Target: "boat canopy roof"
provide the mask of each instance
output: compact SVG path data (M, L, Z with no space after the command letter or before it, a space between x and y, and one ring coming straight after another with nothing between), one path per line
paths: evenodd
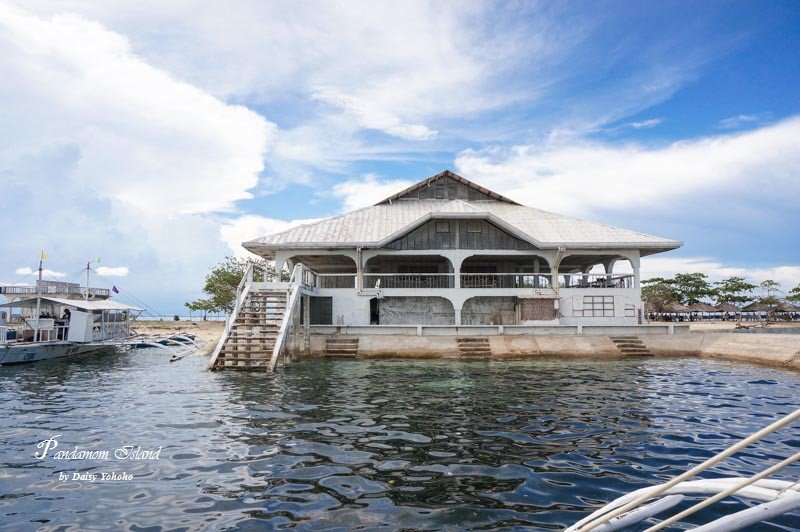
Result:
M59 298L42 296L40 301L45 302L72 307L83 310L132 310L141 311L142 309L114 301L108 300L86 301L88 300ZM35 308L37 298L34 297L0 304L0 308Z

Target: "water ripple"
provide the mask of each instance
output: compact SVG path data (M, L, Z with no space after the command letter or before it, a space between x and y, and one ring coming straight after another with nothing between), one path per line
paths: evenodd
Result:
M304 530L348 530L352 528L462 529L519 528L558 530L580 518L596 506L632 490L668 479L798 406L799 373L714 360L514 361L492 362L422 361L306 361L275 374L206 373L204 359L192 356L172 365L159 352L140 351L128 354L84 358L80 363L52 362L0 369L0 397L5 411L0 423L0 525L15 530L177 529L182 530L255 529L292 527ZM800 424L765 440L710 471L707 476L748 474L800 448ZM59 433L59 449L103 450L129 445L162 449L159 461L36 460L36 443ZM75 471L89 475L121 470L135 477L134 481L72 481ZM696 524L743 506L734 501L707 509L696 517ZM798 530L799 514L763 526L760 530ZM799 478L800 466L784 470L778 478ZM59 471L71 476L65 483L58 480Z

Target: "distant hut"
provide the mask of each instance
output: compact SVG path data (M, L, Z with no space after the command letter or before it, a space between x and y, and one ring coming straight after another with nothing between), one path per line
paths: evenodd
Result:
M721 302L714 307L719 311L722 312L737 314L741 312L741 309L730 303L726 302Z
M690 312L689 307L676 302L672 302L665 305L665 312L667 313L682 314L686 314Z
M686 306L676 302L672 302L664 305L663 315L667 315L667 321L683 321L687 319L691 310Z
M723 313L723 320L732 320L741 315L741 309L732 304L728 302L720 302L715 307L719 312Z
M791 303L787 301L779 304L774 310L775 314L780 315L780 318L788 321L792 321L800 318L800 307Z
M719 312L715 307L709 304L702 302L698 302L693 304L688 307L689 311L693 314L700 314L699 319L704 319L711 314L715 314Z
M772 309L768 306L760 302L756 301L742 308L742 313L745 313L749 315L751 319L755 320L765 318L767 313L769 313Z

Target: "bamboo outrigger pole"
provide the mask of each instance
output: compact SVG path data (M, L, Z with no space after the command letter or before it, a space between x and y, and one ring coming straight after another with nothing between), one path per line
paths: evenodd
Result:
M38 271L37 294L37 298L35 320L35 324L33 340L35 342L39 340L39 325L40 313L41 299L42 281L43 265L43 261L46 257L43 250L42 250L40 254L40 259Z

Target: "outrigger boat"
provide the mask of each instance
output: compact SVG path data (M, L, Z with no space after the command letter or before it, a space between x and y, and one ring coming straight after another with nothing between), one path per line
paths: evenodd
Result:
M130 328L131 319L134 313L141 312L138 308L109 300L91 301L42 296L4 303L0 308L36 309L36 318L24 319L22 324L0 326L0 365L14 364L89 353L118 346L133 338ZM45 316L63 316L66 318L41 317L43 312Z
M9 365L112 350L117 348L148 347L163 349L172 352L174 360L200 346L194 339L181 335L138 335L132 329L132 322L142 313L143 309L108 299L112 293L107 289L89 288L90 263L86 266L87 288L81 288L78 284L42 280L42 264L40 260L38 283L34 286L10 285L0 287L0 295L4 295L9 301L0 305L0 365ZM19 309L19 314L12 315L13 309Z

